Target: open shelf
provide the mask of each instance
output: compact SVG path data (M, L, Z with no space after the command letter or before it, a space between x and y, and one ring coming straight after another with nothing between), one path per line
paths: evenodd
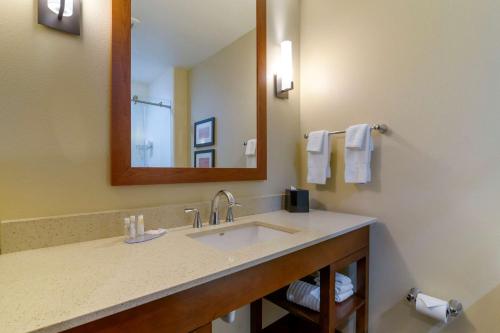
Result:
M321 332L319 325L312 323L290 314L288 314L283 317L269 326L262 330L262 333L317 333ZM341 332L336 330L335 333L339 333Z
M289 287L286 287L266 296L265 299L286 310L292 315L300 318L312 324L319 325L320 323L320 313L309 309L288 301L286 298L286 292ZM335 310L335 322L338 326L342 324L354 313L365 304L364 299L356 295L354 295L341 303L336 303Z

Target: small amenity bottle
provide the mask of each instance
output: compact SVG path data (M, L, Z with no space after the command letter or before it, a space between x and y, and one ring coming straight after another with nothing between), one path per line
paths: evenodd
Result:
M139 215L138 217L137 226L137 235L140 236L144 235L145 229L144 223L144 219L143 215Z
M136 233L136 227L135 218L134 216L132 220L132 217L131 220L130 227L129 238L132 239L136 238L137 234Z
M125 219L124 217L124 236L127 238L131 237L130 236L130 218L126 217Z

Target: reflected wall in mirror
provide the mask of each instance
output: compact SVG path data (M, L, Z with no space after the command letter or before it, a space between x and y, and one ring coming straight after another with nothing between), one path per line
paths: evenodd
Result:
M257 57L256 6L255 0L131 0L131 115L131 163L133 168L187 168L191 167L244 168L253 168L257 166L256 146L254 142L257 137ZM213 163L196 163L197 151L208 151L215 150ZM213 119L213 128L203 121ZM195 143L196 137L204 144ZM197 129L194 124L203 124Z

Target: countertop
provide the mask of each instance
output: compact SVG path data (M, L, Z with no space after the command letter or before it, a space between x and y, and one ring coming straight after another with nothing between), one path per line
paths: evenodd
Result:
M291 214L286 210L237 218L236 224L257 221L300 230L280 239L257 244L231 252L224 252L208 246L185 235L199 232L189 226L169 230L167 235L146 243L130 245L123 242L124 237L117 237L54 247L0 255L0 324L2 333L57 332L84 324L152 301L262 263L377 222L375 218L322 211ZM228 227L224 223L219 226L206 226L200 231Z

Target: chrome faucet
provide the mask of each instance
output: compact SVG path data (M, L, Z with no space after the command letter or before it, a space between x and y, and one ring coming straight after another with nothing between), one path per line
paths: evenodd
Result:
M239 206L242 205L237 204L233 195L229 191L225 190L219 190L213 198L211 204L211 210L209 220L209 225L217 225L220 223L219 218L219 206L220 196L223 195L227 198L228 204L228 213L226 217L226 222L233 222L234 220L232 211L232 207Z

